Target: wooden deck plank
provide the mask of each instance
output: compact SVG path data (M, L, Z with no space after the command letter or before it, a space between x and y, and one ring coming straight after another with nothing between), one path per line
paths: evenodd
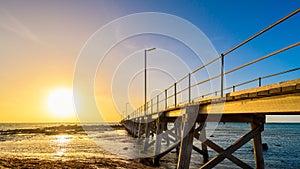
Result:
M270 97L256 98L243 100L233 101L222 103L203 105L200 106L200 112L203 114L217 114L221 113L226 114L232 114L255 113L260 113L268 115L300 115L300 93L291 93L293 94L279 95L278 95ZM217 111L221 109L222 109L223 107L223 111Z

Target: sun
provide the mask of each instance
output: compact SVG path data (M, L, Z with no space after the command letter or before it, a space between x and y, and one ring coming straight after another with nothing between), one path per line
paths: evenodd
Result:
M50 112L57 117L71 117L75 116L75 111L73 99L73 93L71 89L56 89L51 92L48 98L47 104Z

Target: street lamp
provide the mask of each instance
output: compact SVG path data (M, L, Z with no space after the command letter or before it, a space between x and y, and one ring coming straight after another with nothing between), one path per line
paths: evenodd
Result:
M147 100L147 52L149 52L154 50L157 48L151 48L149 49L145 49L145 54L144 52L145 59L144 57L145 65L145 71L144 69L145 73L144 71L145 79L144 77L145 83L145 87L144 91L145 89L144 93L145 91L144 100L144 115L146 115L147 105L146 106Z
M128 112L127 109L128 110L127 107L127 106L129 103L127 101L126 105L126 114L125 119L127 117L128 113Z

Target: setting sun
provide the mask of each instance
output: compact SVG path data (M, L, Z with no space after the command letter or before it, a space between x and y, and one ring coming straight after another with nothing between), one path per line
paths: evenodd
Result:
M71 89L57 89L53 91L52 91L49 96L47 102L49 111L54 115L58 117L71 117L75 115L75 111L73 101L73 94Z

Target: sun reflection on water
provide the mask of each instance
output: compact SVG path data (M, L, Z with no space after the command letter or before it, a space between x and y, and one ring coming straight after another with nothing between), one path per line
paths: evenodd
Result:
M57 151L55 155L56 156L61 157L65 155L66 149L61 149Z
M62 145L66 145L70 143L70 136L68 135L58 135L57 134L56 139L57 140L53 141L59 145L64 146Z
M56 151L55 156L57 157L61 157L65 156L66 152L67 154L67 149L66 149L69 144L70 144L71 140L69 135L57 135L55 138L54 142L56 146Z

